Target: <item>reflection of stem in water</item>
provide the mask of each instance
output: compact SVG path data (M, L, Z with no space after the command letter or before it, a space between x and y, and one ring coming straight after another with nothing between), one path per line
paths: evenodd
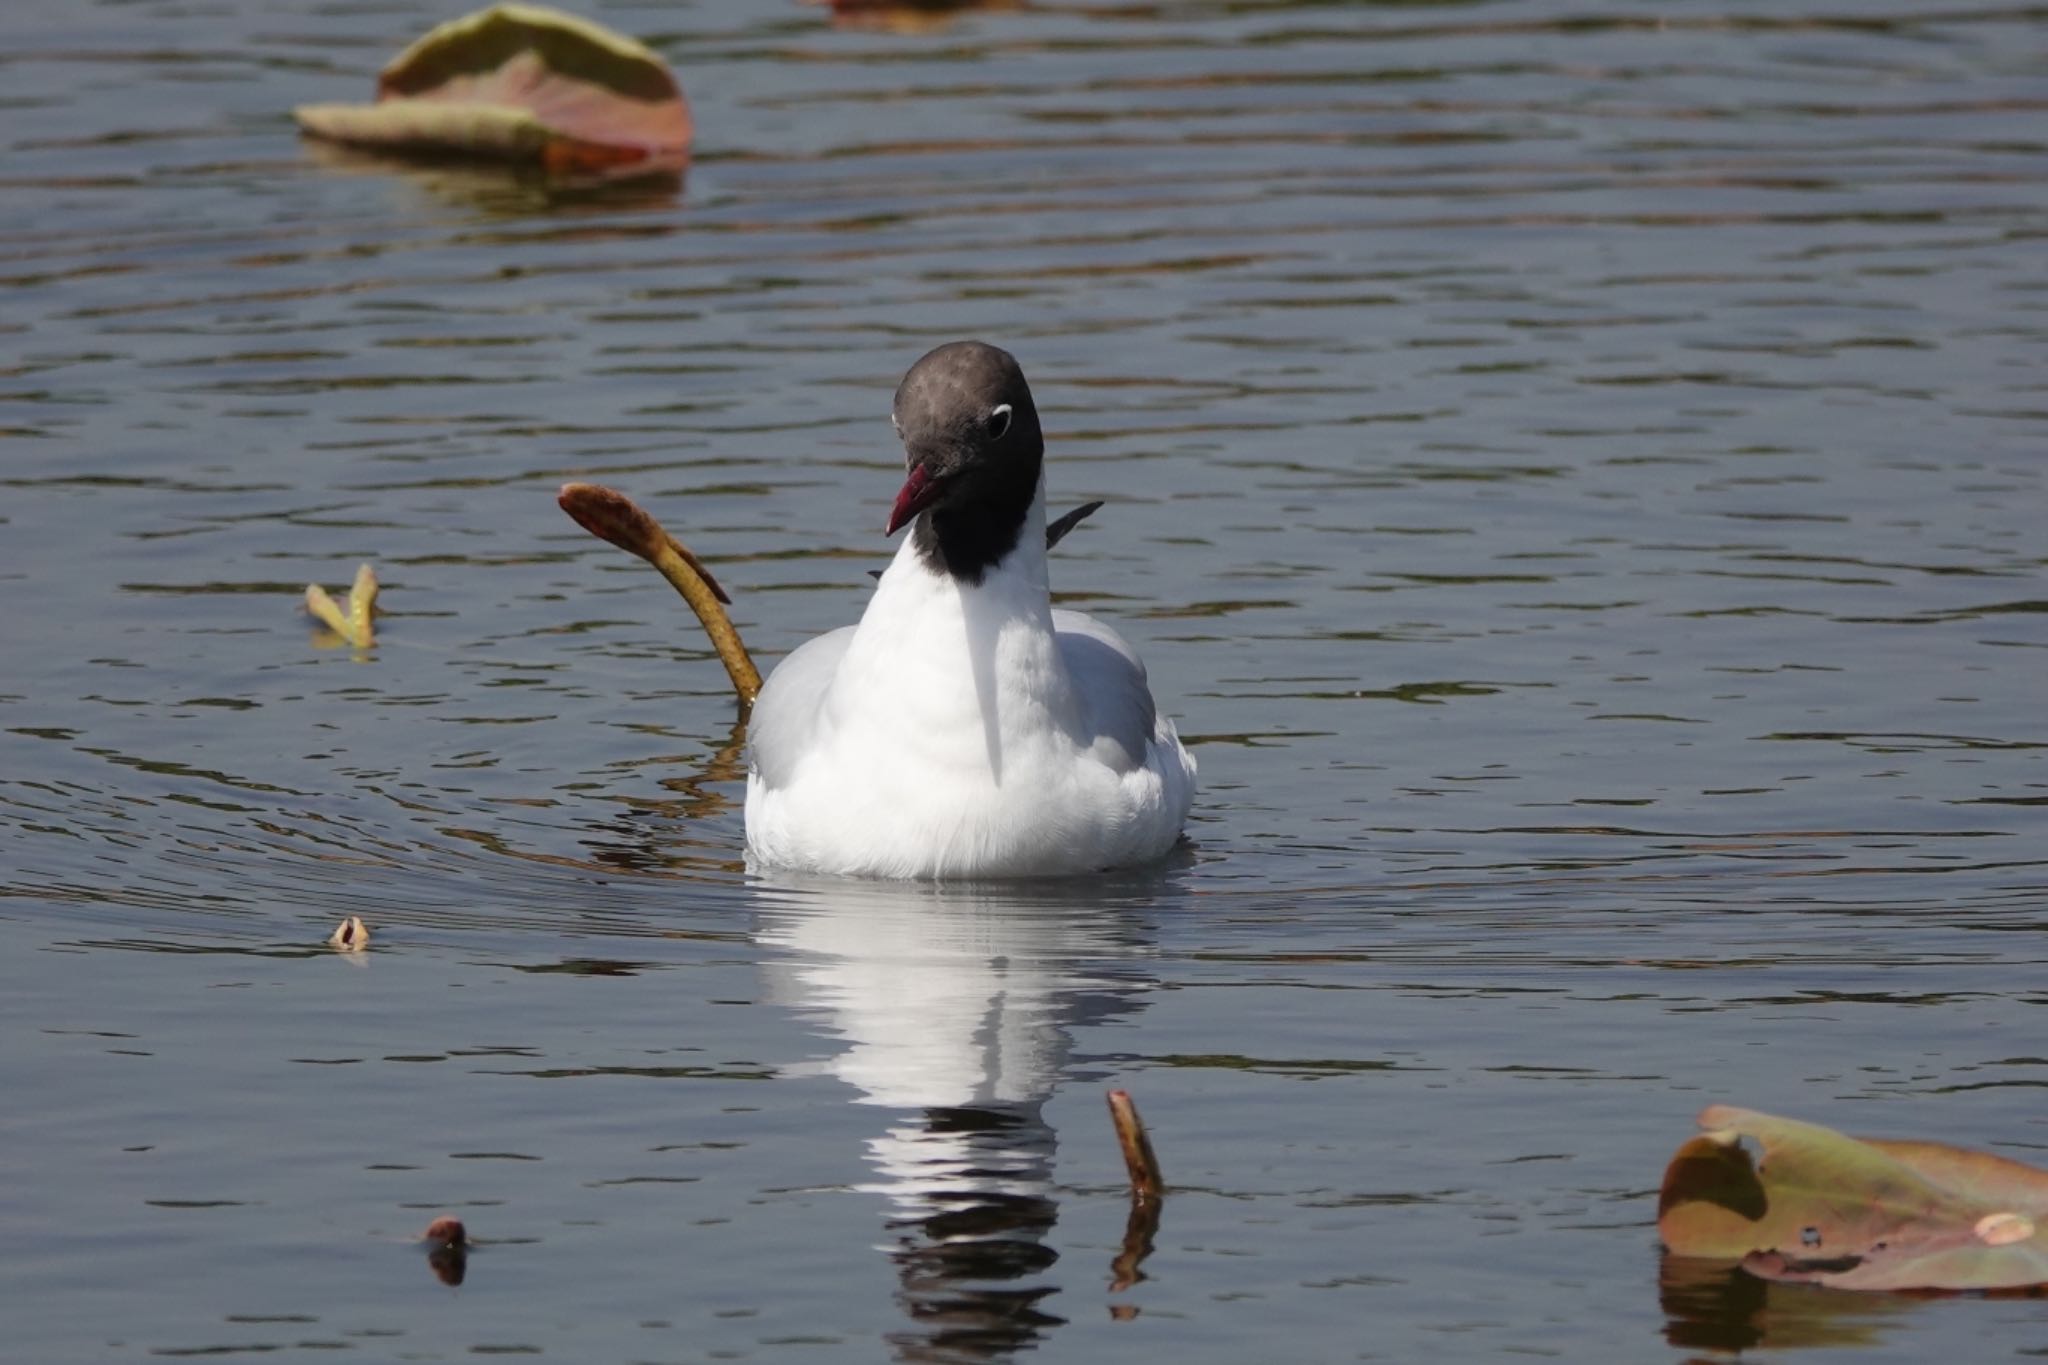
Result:
M606 822L592 833L613 836L602 840L587 837L584 842L593 852L594 865L603 868L627 868L639 872L737 871L740 865L726 850L731 846L724 838L698 838L682 833L734 811L737 795L720 788L737 787L745 778L746 722L735 723L721 745L688 774L661 778L658 785L675 796L658 799L622 798L631 811L625 818Z
M1161 1200L1144 1198L1134 1193L1132 1197L1121 1249L1111 1262L1111 1292L1122 1292L1147 1279L1141 1269L1142 1263L1153 1252L1163 1206Z
M724 744L708 759L700 770L689 776L662 779L660 785L666 789L683 793L685 798L673 806L673 813L681 819L694 820L714 817L725 812L732 804L732 798L723 791L716 790L714 784L737 783L745 779L746 726L743 720L732 727Z
M907 1320L885 1340L897 1361L1012 1362L1044 1342L1059 1324L1053 1233L1062 1197L1052 1178L1058 1141L1044 1110L1069 1070L1072 1029L1102 1025L1139 1007L1143 922L1104 906L1099 893L1025 901L992 891L804 881L766 892L758 902L760 942L778 951L764 959L770 997L795 1005L834 1046L816 1065L891 1116L865 1144L872 1180L861 1189L887 1198L885 1250L895 1274L894 1301Z

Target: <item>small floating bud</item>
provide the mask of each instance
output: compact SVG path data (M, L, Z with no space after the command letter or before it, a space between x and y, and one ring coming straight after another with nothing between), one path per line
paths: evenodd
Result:
M346 610L319 584L308 585L305 592L305 609L349 644L357 648L367 648L374 643L373 614L379 587L371 565L365 562L357 570Z
M461 1245L467 1242L466 1229L461 1220L448 1214L437 1217L427 1228L421 1240L434 1245Z
M349 599L349 639L359 647L367 647L373 640L372 612L379 586L371 564L367 562L360 564L353 581Z
M460 1286L465 1280L469 1247L464 1224L454 1216L442 1215L431 1222L421 1240L427 1249L429 1266L435 1276L442 1284L452 1287Z

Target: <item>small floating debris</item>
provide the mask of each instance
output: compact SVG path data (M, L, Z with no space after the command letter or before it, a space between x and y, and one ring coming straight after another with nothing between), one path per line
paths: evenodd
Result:
M470 1245L464 1225L460 1219L443 1214L430 1224L420 1240L428 1248L428 1262L437 1279L449 1287L461 1286L466 1276L466 1262Z
M331 946L343 952L357 953L365 951L370 937L369 930L360 917L351 915L339 925L328 940ZM458 1236L461 1226L457 1223Z
M460 1219L450 1215L441 1215L431 1222L422 1236L422 1241L430 1245L466 1245L468 1240L465 1226Z
M348 598L347 609L343 609L324 588L317 584L308 584L305 593L305 609L354 648L364 649L374 645L373 614L379 586L371 564L363 563L357 570Z
M582 18L540 5L499 4L436 27L401 52L380 72L375 102L368 105L314 104L293 110L302 131L327 140L394 151L441 153L540 165L551 173L594 174L677 169L685 159L694 129L677 79L659 56L639 42Z

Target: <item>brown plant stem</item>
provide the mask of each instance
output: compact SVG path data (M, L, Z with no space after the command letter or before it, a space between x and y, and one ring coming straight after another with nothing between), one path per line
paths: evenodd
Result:
M698 617L727 671L743 709L750 708L762 687L761 677L723 606L731 600L703 564L653 517L622 493L596 484L570 483L561 488L557 501L564 511L588 532L649 562L675 587Z
M1128 1173L1134 1199L1142 1201L1157 1201L1164 1195L1165 1186L1156 1155L1142 1121L1128 1092L1112 1089L1107 1096L1107 1103Z

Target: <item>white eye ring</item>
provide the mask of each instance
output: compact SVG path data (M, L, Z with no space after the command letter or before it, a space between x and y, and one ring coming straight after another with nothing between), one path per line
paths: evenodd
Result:
M1008 432L1012 414L1012 405L1005 403L993 408L984 421L991 438L1000 438Z

